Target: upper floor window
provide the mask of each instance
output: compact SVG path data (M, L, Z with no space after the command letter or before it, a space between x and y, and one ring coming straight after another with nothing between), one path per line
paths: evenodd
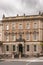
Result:
M10 46L6 45L6 51L9 51L9 47Z
M34 45L34 51L36 51L36 45Z
M27 45L27 51L29 51L29 45Z
M10 25L6 24L6 30L9 30L9 26Z
M26 35L26 40L30 40L30 34L28 32Z
M34 32L33 37L34 40L38 40L38 33L36 32Z
M36 29L38 28L38 24L36 23L34 23L33 28Z
M42 24L42 29L43 27L43 22Z
M16 27L16 24L14 23L12 23L12 29L13 31Z
M23 25L21 24L19 24L19 29L23 29Z
M30 24L28 23L27 22L26 29L30 29Z
M38 39L37 38L37 36L35 32L34 34L34 40Z
M6 35L6 41L9 41L9 35Z
M22 38L22 34L19 34L19 38L21 41Z
M12 35L12 40L15 41L16 40L16 36L14 35Z
M15 45L13 45L13 51L15 51Z

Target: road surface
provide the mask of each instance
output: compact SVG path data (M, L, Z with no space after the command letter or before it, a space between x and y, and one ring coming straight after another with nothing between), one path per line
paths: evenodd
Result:
M43 62L31 62L19 61L14 61L12 62L0 62L0 65L43 65Z

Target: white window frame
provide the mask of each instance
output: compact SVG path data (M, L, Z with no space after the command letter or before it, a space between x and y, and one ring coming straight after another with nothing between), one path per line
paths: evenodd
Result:
M26 25L26 29L30 29L30 23L27 23Z
M34 32L33 36L33 40L37 41L39 37L39 34L36 32Z
M30 34L28 32L26 35L26 40L30 40Z
M15 51L16 47L17 46L13 45L13 51Z
M18 27L20 28L18 29L23 29L23 24L21 22Z
M16 24L14 23L12 23L12 30L15 30L16 28Z
M16 34L12 35L12 41L16 41L16 35L14 35Z
M9 41L9 35L6 35L6 41Z
M33 27L35 29L39 28L38 27L38 23L34 22Z
M6 45L6 51L9 51L9 45Z
M27 45L27 51L30 51L30 45Z
M6 30L9 30L9 26L10 25L6 24Z
M37 46L38 45L34 44L34 52L38 51L37 50Z

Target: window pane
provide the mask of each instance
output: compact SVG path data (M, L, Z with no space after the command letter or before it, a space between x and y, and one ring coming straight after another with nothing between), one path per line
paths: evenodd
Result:
M36 45L34 45L34 51L36 51Z
M26 39L29 40L30 38L30 34L26 34Z
M19 29L23 29L23 25L21 24L19 24Z
M6 51L9 51L9 47L10 46L6 45Z
M15 30L16 26L16 24L14 23L12 23L12 30Z
M34 32L33 36L33 40L38 40L39 36L38 38L39 34L36 32Z
M9 30L9 25L7 24L6 26L6 30Z
M9 37L10 36L6 35L6 41L9 41Z
M28 23L27 22L26 29L30 29L30 24Z
M36 33L34 33L34 40L36 40Z
M27 45L27 51L29 51L29 45Z
M34 22L34 27L35 29L39 27L37 25L39 24L35 23Z
M13 51L15 51L15 45L13 45Z
M12 40L15 41L16 40L16 36L14 35L12 35Z

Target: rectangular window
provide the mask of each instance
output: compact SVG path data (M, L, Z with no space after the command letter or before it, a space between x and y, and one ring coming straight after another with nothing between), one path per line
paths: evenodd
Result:
M30 29L30 24L28 23L27 22L26 29Z
M33 37L34 40L38 40L38 38L39 34L36 32L34 32Z
M23 25L21 24L19 24L19 29L23 29Z
M13 51L15 51L15 45L13 45Z
M41 24L42 26L43 29L43 23Z
M9 25L7 24L6 26L6 30L9 30Z
M37 29L38 28L38 24L36 23L34 23L33 27L34 25L34 29Z
M26 40L29 40L30 38L30 34L28 34L30 33L26 34Z
M9 47L10 46L6 45L6 51L9 51Z
M16 24L14 23L12 23L12 30L15 30L16 28Z
M42 51L43 53L43 44L41 45Z
M34 51L36 51L36 45L34 45Z
M9 35L6 35L6 41L9 41Z
M29 45L27 45L27 51L29 51Z
M37 38L37 36L35 32L34 34L34 40L38 39Z
M16 36L14 35L12 35L12 40L15 41L16 40Z

